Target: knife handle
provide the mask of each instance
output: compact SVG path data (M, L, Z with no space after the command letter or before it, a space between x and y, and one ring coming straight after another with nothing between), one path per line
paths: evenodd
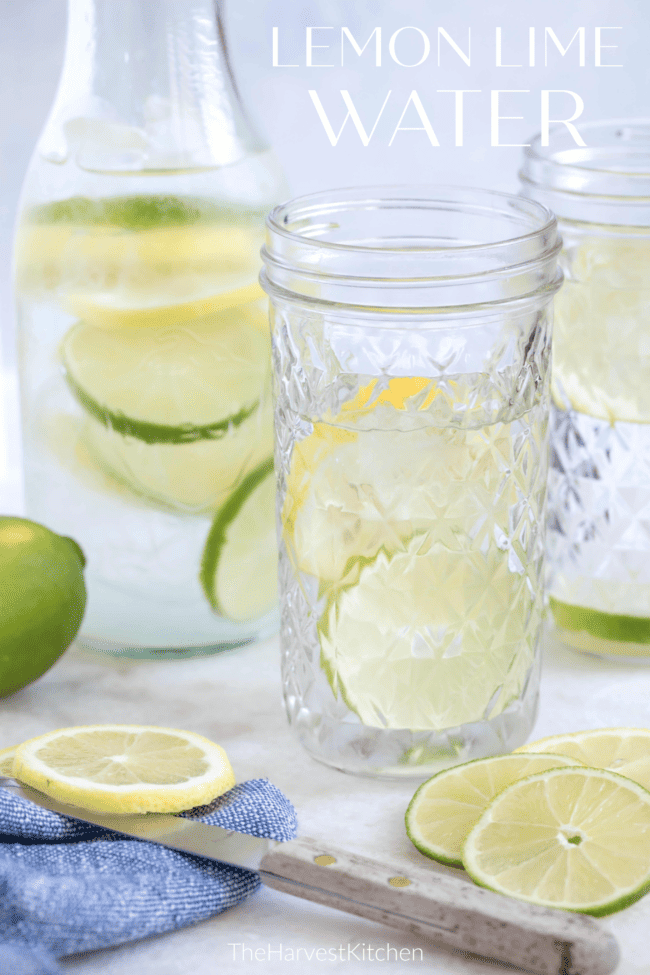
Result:
M512 964L541 975L610 975L619 960L618 946L613 936L594 919L586 915L538 906L484 889L460 878L420 866L376 861L304 837L278 845L263 857L259 873L265 884L278 890L423 936L443 947Z

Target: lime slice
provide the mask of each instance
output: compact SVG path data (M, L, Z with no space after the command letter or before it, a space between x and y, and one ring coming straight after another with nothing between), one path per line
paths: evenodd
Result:
M177 812L208 802L227 791L235 784L234 774L225 752L220 746L195 733L152 726L124 725L95 725L60 729L30 740L18 746L13 765L13 776L57 800L93 810L118 813Z
M569 756L590 767L603 768L619 773L650 790L650 729L636 728L606 728L564 734L547 737L520 747L515 753L551 753Z
M551 596L550 605L553 616L557 625L566 630L579 633L583 632L603 640L643 645L638 648L638 654L648 655L646 647L650 642L650 618L611 613L584 607L567 604Z
M0 750L0 775L4 777L13 778L13 761L17 750L17 746L10 747Z
M549 769L512 784L493 800L469 834L463 849L463 863L470 876L480 885L536 904L600 916L612 913L637 900L650 889L650 793L635 782L603 769L577 767Z
M272 419L268 383L270 347L268 332L249 325L241 309L231 309L184 327L110 331L80 322L69 331L62 344L61 355L69 387L87 415L85 437L90 451L108 471L138 492L176 507L198 510L220 504L244 475L272 451Z
M78 544L70 538L56 534L40 524L24 519L0 515L0 698L17 691L44 674L72 643L81 625L86 603L86 592L83 573L85 558Z
M200 580L205 593L215 612L233 621L242 622L258 618L271 610L277 601L277 543L275 527L275 507L276 487L273 462L271 457L250 473L218 512L207 539L201 562Z
M508 552L499 553L502 559L486 569L485 559L471 559L462 551L451 551L425 534L412 537L400 551L388 556L383 550L371 561L360 559L348 566L348 584L331 595L318 627L322 666L333 689L366 726L418 730L446 729L496 716L520 695L534 658L535 633L539 616L524 575L508 572Z
M415 846L426 856L452 866L462 867L462 849L466 838L491 801L509 785L528 776L551 768L581 765L577 759L551 754L505 755L475 760L440 772L419 787L407 809L405 820L407 834Z

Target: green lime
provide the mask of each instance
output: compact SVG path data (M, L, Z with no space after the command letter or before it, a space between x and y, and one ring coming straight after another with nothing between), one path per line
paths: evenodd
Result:
M554 754L509 754L475 760L441 771L419 787L409 805L405 817L406 831L412 843L426 856L452 866L462 867L462 850L465 839L491 801L510 784L538 772L553 768L581 764L577 759Z
M573 632L582 632L606 640L644 644L650 644L650 618L610 613L586 607L568 604L550 596L550 606L556 624L563 629Z
M73 641L80 627L86 603L86 593L83 574L85 559L79 546L72 539L58 535L39 524L25 519L2 516L0 520L0 662L0 696L4 696L22 688L44 674L55 662Z
M600 916L610 914L637 900L650 889L650 793L637 783L611 771L586 767L553 768L530 776L509 786L492 801L469 834L463 848L463 863L470 876L480 885L536 904Z
M276 494L273 459L271 457L248 474L217 513L206 542L201 563L200 580L205 593L215 612L229 619L239 622L258 618L273 608L277 599L277 544L274 518Z

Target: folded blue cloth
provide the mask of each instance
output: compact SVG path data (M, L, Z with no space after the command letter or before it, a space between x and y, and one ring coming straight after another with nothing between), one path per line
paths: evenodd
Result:
M37 806L7 789L0 788L0 973L15 975L54 975L59 972L56 957L112 946L182 927L209 918L244 900L261 884L257 873L137 840L65 817ZM213 802L180 815L211 824L281 841L295 837L297 829L296 813L288 799L265 778L243 782Z

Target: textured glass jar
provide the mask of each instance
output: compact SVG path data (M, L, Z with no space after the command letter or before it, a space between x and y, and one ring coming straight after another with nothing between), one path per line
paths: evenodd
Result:
M526 151L521 176L524 194L548 205L557 215L564 243L561 259L566 282L556 301L553 360L549 502L548 561L550 604L560 638L575 648L604 655L650 657L650 227L650 121L622 120L579 126L586 147L578 146L564 125L551 134L549 147L542 147L539 136Z
M59 90L25 178L16 239L15 264L27 515L78 541L85 553L88 603L79 641L102 651L140 656L213 653L274 632L277 627L270 356L266 299L257 282L266 213L286 194L277 161L250 126L239 99L225 45L221 3L208 0L69 0L67 47Z
M534 722L538 693L538 648L542 603L543 532L547 467L548 374L553 296L562 279L555 265L560 244L551 212L535 203L495 193L439 187L384 187L330 192L296 200L274 210L268 220L262 282L271 299L280 566L282 676L288 718L304 747L319 760L350 773L420 776L469 759L509 750L524 742Z

